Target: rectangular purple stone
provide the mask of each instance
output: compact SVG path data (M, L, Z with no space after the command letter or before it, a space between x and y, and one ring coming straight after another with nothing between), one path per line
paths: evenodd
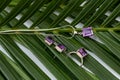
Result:
M64 45L60 44L57 44L59 45L55 45L57 46L55 47L57 51L62 52L66 50L66 47Z
M54 39L53 41L52 37L49 36L45 38L45 42L49 45L53 44L54 43Z
M46 36L46 40L51 43L53 43L55 41L51 38L53 37L48 36L47 38Z
M87 53L84 48L81 48L77 51L83 56L81 57L85 57L87 54Z
M84 28L82 29L82 33L83 37L89 37L93 35L92 27L87 27L89 28Z

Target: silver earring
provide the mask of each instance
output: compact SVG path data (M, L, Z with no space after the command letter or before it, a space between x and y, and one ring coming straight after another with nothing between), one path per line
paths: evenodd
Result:
M53 42L55 42L51 36L47 36L45 39L45 44L46 42L49 46L53 44L55 43Z
M55 48L58 52L62 53L62 52L66 51L66 47L62 44L56 44Z

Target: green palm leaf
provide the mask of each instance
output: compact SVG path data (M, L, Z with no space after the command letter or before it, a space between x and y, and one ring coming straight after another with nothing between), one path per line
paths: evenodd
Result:
M49 79L56 80L120 80L120 51L119 45L120 39L120 30L119 26L120 22L119 18L120 8L119 10L120 4L120 0L1 0L0 3L0 60L0 80L51 80ZM74 30L81 32L83 27L87 27L92 26L94 34L93 38L86 37L76 34L73 37L70 33L74 33ZM84 63L82 67L78 56L74 55L69 56L69 52L77 50L84 47L88 54L84 59ZM53 35L52 36L56 42L55 45L48 46L45 42L45 37L49 35ZM55 48L56 43L64 44L66 48L67 48L65 52L59 53ZM67 37L71 35L72 37ZM42 67L39 63L43 65Z

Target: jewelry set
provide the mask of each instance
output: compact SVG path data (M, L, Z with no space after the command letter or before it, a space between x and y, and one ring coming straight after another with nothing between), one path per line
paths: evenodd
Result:
M66 53L67 48L62 44L60 44L56 43L52 37L53 36L48 36L46 37L45 38L45 44L46 42L49 46L54 45L56 50L61 53L65 53L64 52ZM88 54L84 48L80 48L76 51L74 51L68 52L69 55L74 54L76 54L81 60L81 65L83 65L83 58L88 55ZM84 37L89 37L93 36L93 32L92 27L86 27L88 28L84 28L83 27L82 32L78 32L74 30L74 35L79 34L83 36Z

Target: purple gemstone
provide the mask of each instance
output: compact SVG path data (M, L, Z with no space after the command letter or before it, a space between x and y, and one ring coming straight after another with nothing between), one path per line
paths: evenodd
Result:
M82 55L80 56L84 57L88 54L87 53L84 48L81 48L77 51Z
M83 37L88 37L93 36L93 32L92 27L87 27L89 28L84 28L82 29L82 33Z
M66 47L64 45L60 44L56 45L55 47L57 51L62 52L66 50Z
M48 35L45 39L45 41L48 45L52 45L54 42L53 38L49 36Z

